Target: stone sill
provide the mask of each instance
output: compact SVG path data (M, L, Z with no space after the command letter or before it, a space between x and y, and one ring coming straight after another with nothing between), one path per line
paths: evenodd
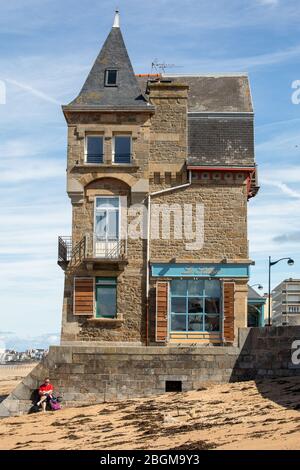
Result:
M93 164L85 164L79 163L81 164L74 165L72 169L74 170L79 169L111 169L115 168L120 169L127 169L138 170L140 166L135 163L127 164L128 163L121 164L113 163L107 164L109 163Z
M87 321L88 323L103 324L116 325L120 325L125 322L124 321L121 317L113 318L98 318L92 317L94 318L88 318Z

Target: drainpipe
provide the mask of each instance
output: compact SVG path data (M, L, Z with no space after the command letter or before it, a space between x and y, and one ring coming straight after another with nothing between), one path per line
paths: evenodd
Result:
M192 182L192 174L189 169L189 182L184 184L161 190L153 193L149 193L147 199L147 237L146 241L147 245L146 256L146 345L149 346L149 298L150 276L150 265L149 267L150 259L150 243L151 221L151 197L174 191L174 190L178 190L186 188L190 186Z

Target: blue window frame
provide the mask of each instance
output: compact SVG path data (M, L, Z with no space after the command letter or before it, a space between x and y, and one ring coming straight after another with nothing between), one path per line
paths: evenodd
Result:
M221 305L221 290L220 281L216 280L175 280L171 281L170 300L170 332L220 332Z
M103 163L103 136L88 135L87 137L86 135L86 163L93 164L99 164Z
M96 318L115 318L117 313L117 285L116 278L105 278L97 277L96 280L95 290L96 302Z
M123 164L127 164L131 162L131 136L129 135L120 135L114 137L114 154L113 159L114 163Z

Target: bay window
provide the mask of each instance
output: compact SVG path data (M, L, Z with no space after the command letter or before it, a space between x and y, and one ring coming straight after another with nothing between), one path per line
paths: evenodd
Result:
M173 280L171 283L170 308L170 332L216 332L220 331L221 301L221 289L220 282L216 280Z

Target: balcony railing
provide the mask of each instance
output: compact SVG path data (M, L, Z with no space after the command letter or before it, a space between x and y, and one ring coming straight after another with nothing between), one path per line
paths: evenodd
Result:
M129 153L115 153L114 156L114 163L123 164L130 164L131 162L131 154Z
M87 154L86 155L86 163L89 164L99 164L103 163L103 153L101 154L93 154L89 153Z
M58 239L58 264L68 263L70 261L72 252L72 237L68 236L59 236Z
M110 259L120 259L124 258L126 254L127 248L126 240L123 239L119 240L104 240L95 233L93 236L93 254L95 258Z
M58 236L58 263L64 270L69 266L75 266L81 263L85 259L119 260L123 260L126 258L127 246L127 241L123 239L121 240L102 240L97 234L93 234L93 236L85 235L73 248L72 237Z

